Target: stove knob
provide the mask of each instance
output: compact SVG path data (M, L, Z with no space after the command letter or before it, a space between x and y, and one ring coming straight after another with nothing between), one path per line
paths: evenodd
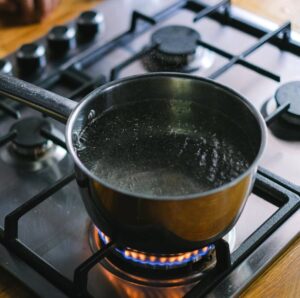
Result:
M55 26L49 33L47 38L48 44L50 50L52 55L57 56L62 56L65 54L75 46L75 29L67 26Z
M102 14L98 12L94 11L86 11L82 13L81 14L77 21L77 29L79 40L84 41L89 41L93 39L96 35L98 33L103 29L104 22L104 18Z
M24 45L18 50L17 55L17 64L20 72L23 73L33 73L45 67L46 64L45 49L42 45L39 45L35 43L30 43L32 44L26 44Z
M10 61L4 59L0 59L0 73L3 74L12 74L12 65Z

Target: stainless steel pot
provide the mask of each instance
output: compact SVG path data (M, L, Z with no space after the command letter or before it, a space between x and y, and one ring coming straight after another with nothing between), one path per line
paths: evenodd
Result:
M78 184L88 213L97 227L121 246L127 246L141 251L155 253L177 253L199 248L218 239L223 236L233 227L242 211L253 184L257 165L265 147L266 133L265 123L260 114L247 100L234 91L213 81L184 74L170 73L154 73L145 75L131 77L109 83L91 93L78 104L71 100L11 77L0 75L0 94L19 101L66 124L66 141L68 149L75 163ZM75 147L80 133L87 125L93 117L112 107L117 108L121 105L144 100L164 100L183 99L187 102L194 103L203 108L221 112L243 129L251 141L253 157L248 168L240 175L233 180L214 189L198 193L194 193L183 196L152 196L132 193L116 189L107 183L103 179L92 174L79 158ZM186 116L193 112L191 107Z

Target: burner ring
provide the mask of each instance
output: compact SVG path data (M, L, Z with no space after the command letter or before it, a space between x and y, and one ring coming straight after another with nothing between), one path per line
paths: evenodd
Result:
M15 138L13 138L11 142L0 151L0 157L4 162L22 170L37 171L61 161L66 156L67 152L64 148L54 144L53 142L42 135L42 130L47 130L62 138L63 138L63 134L52 125L47 119L36 117L28 117L17 121L11 126L10 131L15 133Z
M172 25L174 26L169 26L158 29L151 37L151 43L156 46L150 54L150 57L153 62L164 67L164 66L181 68L186 66L194 60L196 56L196 52L198 47L197 42L200 38L200 34L195 30L191 28L183 26L176 26Z
M143 285L160 286L160 287L171 286L187 285L196 281L209 271L214 268L216 260L215 257L215 251L214 248L211 252L198 261L189 263L186 266L169 269L163 268L156 268L137 266L135 262L130 262L122 257L117 251L113 252L100 263L104 268L113 274L125 280ZM91 225L90 232L90 243L92 251L95 252L99 250L105 244L99 235L98 229L93 225ZM109 241L109 238L105 239Z
M290 103L290 105L287 111L282 116L283 119L292 124L294 124L298 126L300 125L300 81L293 81L282 85L278 88L275 94L275 99L278 107L288 102Z
M124 280L143 285L164 287L175 286L190 285L202 278L211 270L215 267L216 259L215 248L212 251L199 261L190 263L183 267L168 269L164 268L164 270L149 267L145 268L145 267L136 266L133 262L129 262L120 257L115 251L111 252L108 257L105 258L98 264L103 266L105 270L118 277ZM101 239L98 228L91 222L89 229L89 241L92 251L95 252L99 251L110 239L103 234L104 241ZM236 231L234 227L224 238L229 243L230 251L234 250L236 243Z
M152 35L151 39L152 43L158 45L158 51L166 55L190 55L195 53L197 46L197 42L200 38L200 34L195 30L191 28L183 26L168 26L162 28L158 30Z
M299 126L286 120L287 119L283 116L288 112L286 112L277 119L269 125L269 128L272 133L278 138L288 141L299 141L300 139L300 135ZM278 105L277 100L273 97L268 99L262 105L260 110L264 118L268 116L277 109Z
M42 136L41 131L44 129L50 131L52 130L52 124L45 119L36 117L28 117L18 121L12 125L11 130L16 132L16 136L13 140L13 145L25 148L30 148L47 146L48 140Z
M206 69L210 67L214 63L215 55L213 52L198 45L198 41L201 37L199 33L192 28L176 25L164 27L159 29L152 34L150 42L152 49L142 59L142 63L147 70L152 72L163 71L171 71L176 72L191 73L203 68Z
M168 255L163 254L159 255L140 252L136 250L128 248L120 249L116 248L115 251L120 257L125 259L129 261L129 262L133 262L138 266L149 268L150 267L154 269L163 269L170 270L176 268L183 267L188 265L199 261L209 255L214 249L214 245L208 245L206 247L192 251L184 253ZM99 230L98 235L102 244L106 245L111 241L104 233Z

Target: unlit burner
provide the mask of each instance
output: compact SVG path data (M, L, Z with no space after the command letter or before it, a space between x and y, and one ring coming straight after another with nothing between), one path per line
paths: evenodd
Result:
M205 257L210 255L214 250L214 245L210 245L203 248L188 252L178 254L166 255L158 255L141 252L135 250L130 248L122 249L116 248L115 251L123 258L129 261L133 262L137 265L147 267L161 269L168 269L183 267L188 265L188 264L197 262L201 260ZM98 234L101 240L104 244L108 244L110 241L109 237L99 230L98 229Z
M63 135L59 130L55 129L51 123L46 119L38 117L28 117L17 121L10 127L10 133L14 136L11 140L11 143L2 150L0 155L3 161L7 163L23 170L36 171L60 161L66 156L67 152L65 149L53 143L53 142L43 135L43 131L52 134L54 131L58 138L63 139Z
M283 118L288 122L297 126L300 127L300 81L293 81L288 83L284 84L278 88L275 94L275 99L278 106L285 105L283 104L289 103L290 105L286 113L283 114Z
M278 108L286 104L290 104L289 105L288 109L277 118L270 126L271 131L279 138L287 140L300 140L300 81L294 81L283 84L276 91L274 97L263 104L261 111L264 116L268 116Z
M172 25L172 26L163 27L152 34L151 43L155 47L149 54L144 57L143 62L146 68L150 71L171 71L192 72L202 67L208 68L213 64L214 56L211 52L202 48L197 45L197 42L200 38L200 34L195 30L189 27Z
M42 134L42 130L44 129L48 131L52 131L52 124L45 119L36 117L23 118L25 119L20 120L13 124L10 130L16 132L16 137L12 141L12 145L13 151L17 154L30 159L34 159L34 160L39 158L51 150L53 143L52 141L46 139Z

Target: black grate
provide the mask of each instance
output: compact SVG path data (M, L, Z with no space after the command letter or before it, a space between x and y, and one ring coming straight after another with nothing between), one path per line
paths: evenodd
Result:
M172 15L182 8L195 12L194 23L205 17L209 17L222 24L233 27L257 38L257 42L247 50L238 55L234 55L203 41L199 40L198 44L226 58L228 62L208 77L215 78L222 74L234 65L239 64L273 80L280 81L280 76L245 60L246 57L264 44L269 43L283 50L300 55L300 46L290 39L291 24L287 22L274 31L269 32L258 26L232 16L230 12L230 0L224 0L213 6L208 6L197 1L190 1L182 0L153 16L149 16L133 11L130 29L102 46L95 49L85 51L61 64L55 72L45 78L31 78L27 79L41 86L49 89L60 80L66 81L72 91L67 96L76 100L85 94L104 83L108 79L103 76L91 78L82 70L114 49L129 42L156 24ZM227 244L222 241L215 243L217 250L217 266L206 279L194 287L187 297L197 297L202 296L206 293L238 264L252 252L275 230L300 207L300 189L288 182L263 169L259 169L253 191L262 198L279 207L278 211L274 214L253 233L230 257ZM100 261L111 252L114 244L110 243L88 259L75 270L73 280L68 279L18 239L18 222L20 218L39 204L46 200L54 193L68 184L75 178L74 174L70 174L35 196L6 216L4 229L0 229L0 241L13 252L67 295L73 297L85 297L89 296L87 289L88 272ZM155 46L149 46L113 68L111 71L109 81L117 78L121 70L130 64L146 55ZM17 118L21 117L18 109L4 103L0 103L0 109L8 115ZM280 107L265 120L269 124L288 108L288 104ZM43 135L59 145L65 147L64 142L47 131L41 131ZM15 137L14 131L0 138L0 145L4 145Z

